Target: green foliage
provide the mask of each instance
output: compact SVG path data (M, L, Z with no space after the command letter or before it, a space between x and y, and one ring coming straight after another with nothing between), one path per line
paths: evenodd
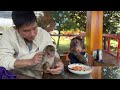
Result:
M59 46L59 48L57 48L58 53L60 54L64 52L69 51L70 40L69 37L61 36ZM51 37L53 38L55 42L58 42L58 37L54 36Z
M70 11L71 15L70 17L72 20L72 21L76 23L77 27L78 28L83 31L87 30L85 29L86 27L87 13L87 11Z
M68 30L72 29L74 30L75 28L79 28L80 30L85 31L86 29L87 13L87 11L52 11L52 15L54 19L58 24L57 25L57 30L61 30L65 29L63 30ZM104 11L103 22L103 33L115 34L119 34L120 32L120 11Z
M110 45L114 47L117 47L118 45L118 41L114 40L110 40Z
M69 11L52 11L52 15L54 20L55 20L57 24L56 25L57 30L60 30L58 31L65 29L64 27L65 23L68 19L69 15Z
M78 28L83 31L87 30L86 29L87 13L87 11L46 11L47 13L46 12L46 17L39 16L41 17L38 20L38 25L44 28L46 28L48 26L52 19L54 19L57 24L56 25L56 29L59 30L59 34L60 32L60 31L64 30L68 30L73 29L74 31L77 27ZM103 21L103 33L116 34L120 34L120 11L102 11L104 12Z
M116 34L120 34L120 27L118 27L118 29L116 33Z
M118 32L117 33L119 26L117 25L120 25L120 11L104 11L103 24L103 32L106 33L113 34L117 34Z
M56 26L57 30L64 30L62 29L67 30L73 29L74 31L76 28L83 29L81 30L85 31L86 23L85 25L86 21L86 11L52 11L52 14L53 18L57 23L57 28Z

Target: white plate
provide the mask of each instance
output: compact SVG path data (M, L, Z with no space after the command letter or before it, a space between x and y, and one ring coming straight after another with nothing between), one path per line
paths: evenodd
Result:
M91 73L92 69L92 67L81 64L77 63L78 64L72 64L68 65L68 70L73 73L81 75L83 74L87 74ZM81 70L73 70L72 68L74 67L77 66L81 67Z

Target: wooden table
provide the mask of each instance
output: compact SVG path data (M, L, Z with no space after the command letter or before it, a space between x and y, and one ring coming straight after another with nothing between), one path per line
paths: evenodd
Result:
M90 74L82 75L77 75L72 73L68 71L67 67L65 67L65 69L64 73L65 77L64 78L61 74L59 75L52 75L48 77L42 78L45 79L111 79L111 77L111 76L115 77L116 75L118 79L119 78L120 80L120 73L119 75L120 67L114 66L92 66L92 72ZM18 79L35 79L35 78L24 75L19 72L14 73L17 75ZM110 68L118 68L118 75L113 74L116 72L116 71L117 70L113 69L115 71L113 72L112 70L108 70L108 71L104 68L112 69ZM106 74L106 75L103 74L107 73ZM112 75L110 76L108 75Z
M102 70L105 68L120 68L120 60L115 61L111 60L103 60L104 62L103 63L95 61L92 55L89 55L88 58L88 62L91 66L92 64L92 72L90 74L93 79L105 79L103 78L107 79L106 78L108 79L114 75L115 76L114 74L111 74L112 72L111 70L106 71ZM62 54L61 57L61 58L65 66L67 66L69 63L69 61L66 61L66 54ZM76 78L77 77L78 78L79 79L83 78L84 80L84 77L78 77L76 75L76 77L73 76L70 78ZM103 73L106 72L106 74L108 74L107 76L104 76ZM117 76L119 76L119 80L120 78L119 73ZM90 77L86 77L89 79L90 79ZM70 74L70 76L72 75L74 74ZM111 75L109 78L109 74ZM118 71L120 71L119 69ZM111 73L110 72L111 71L111 72Z
M65 69L65 73L68 79L101 79L101 66L94 66L94 59L92 55L88 55L88 62L92 67L92 72L90 74L82 75L77 75L72 73ZM68 66L69 62L70 61L66 60L66 55L64 54L63 55L62 53L61 58L66 68Z
M83 78L84 79L101 79L102 77L102 67L106 66L107 67L112 66L116 66L110 62L112 61L104 61L104 63L100 63L95 61L92 55L89 55L88 58L88 62L91 66L92 64L92 72L89 74L82 77L80 76L69 73L65 72L68 74L68 79L70 76L71 80L72 78L79 79ZM62 54L61 57L62 60L65 66L67 66L69 63L69 61L66 61L66 54Z
M79 75L72 73L68 71L67 67L65 67L64 72L62 74L58 75L51 75L51 73L48 77L48 74L46 77L45 75L43 79L101 79L101 70L102 72L101 67L103 66L93 66L92 68L92 72L89 74L83 75ZM35 79L35 78L25 75L24 75L19 72L14 72L17 76L18 79ZM63 76L63 74L64 74L64 75Z
M87 58L89 58L88 63L92 65L92 72L90 74L82 75L77 75L72 73L68 71L67 67L69 63L69 61L66 61L64 55L60 58L64 61L63 62L65 67L64 68L64 72L59 75L52 75L46 76L42 79L99 79L106 78L102 75L103 71L103 67L106 67L102 65L101 67L101 65L95 66L94 65L94 59L91 55ZM18 79L35 79L35 78L24 75L18 72L16 74L18 77ZM110 66L105 66L108 67ZM110 72L105 72L108 73ZM112 65L111 67L113 67Z
M44 75L43 79L99 79L100 78L100 74L97 72L100 72L100 68L96 67L93 67L93 69L91 73L89 74L83 75L79 75L72 73L68 71L67 67L69 63L69 61L66 61L64 56L64 54L62 58L65 68L64 66L64 71L59 75L54 75L48 74L50 75ZM35 79L35 78L24 75L19 72L15 71L17 72L13 72L16 74L19 80L20 79ZM91 56L87 57L89 58L89 64L91 64L92 66L93 62L93 57Z

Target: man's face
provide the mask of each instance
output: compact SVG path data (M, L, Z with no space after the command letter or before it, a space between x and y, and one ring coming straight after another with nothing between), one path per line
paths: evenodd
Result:
M20 35L25 39L29 41L33 41L35 38L37 34L38 27L36 22L33 23L28 25L25 25L21 27L18 29L17 30Z

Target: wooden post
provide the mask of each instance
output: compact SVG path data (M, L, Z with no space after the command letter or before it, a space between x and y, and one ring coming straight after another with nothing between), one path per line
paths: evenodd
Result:
M107 52L110 53L110 37L108 37L108 43Z
M87 18L86 33L86 46L87 52L88 54L92 54L92 51L97 49L101 49L102 51L102 40L103 26L103 11L87 11Z
M105 51L107 46L106 43L106 37L102 37L104 38L103 44L104 42L103 46L104 45L103 47Z

